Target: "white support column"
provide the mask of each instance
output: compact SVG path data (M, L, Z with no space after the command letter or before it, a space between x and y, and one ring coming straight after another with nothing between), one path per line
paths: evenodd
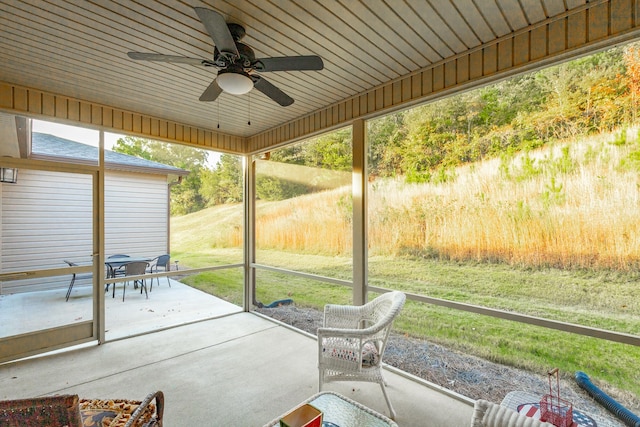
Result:
M364 120L358 119L352 123L352 155L353 159L352 180L353 212L353 305L361 305L367 302L368 275L368 259L367 244L368 240L367 225L367 157L366 128Z
M104 152L104 131L100 129L99 136L99 157L98 172L93 175L94 180L93 191L94 195L93 200L94 205L93 224L93 264L94 290L93 294L94 298L94 329L99 343L105 342L106 325L105 314L105 291L104 293L105 281L104 266L105 256L104 252L105 248L105 230L104 226L105 220L105 175Z
M244 240L243 244L244 254L244 294L243 307L244 311L250 311L255 300L255 270L252 266L255 262L255 256L256 252L255 247L255 179L255 163L252 159L252 155L246 155L243 159L243 190L244 195L243 199L244 211Z

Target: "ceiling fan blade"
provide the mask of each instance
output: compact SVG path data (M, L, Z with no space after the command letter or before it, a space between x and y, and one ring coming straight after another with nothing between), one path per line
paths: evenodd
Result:
M215 101L222 92L222 90L217 83L215 79L205 90L198 100L208 102Z
M195 7L194 9L203 24L218 50L222 53L228 55L232 55L239 58L239 54L235 42L231 33L223 16L216 12L210 9L199 7Z
M293 104L294 100L281 90L269 82L265 79L259 76L251 76L254 81L254 88L258 90L276 102L280 105L284 107Z
M311 70L323 70L323 61L319 56L311 55L309 56L296 56L282 57L260 58L253 63L253 66L256 71L270 72L271 71L288 71Z
M152 53L128 52L127 54L129 58L136 60L153 61L159 62L178 63L183 63L200 66L199 65L211 66L216 65L210 61L202 59L179 56L167 55Z

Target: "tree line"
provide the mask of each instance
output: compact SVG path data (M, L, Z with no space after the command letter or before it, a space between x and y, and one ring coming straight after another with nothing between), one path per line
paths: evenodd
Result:
M637 45L631 45L624 48L617 48L535 72L510 79L409 110L380 118L370 124L369 139L371 150L370 174L383 177L404 176L408 182L430 182L450 179L452 170L457 166L489 158L513 155L518 152L532 150L554 140L562 140L586 134L609 131L635 120L640 73L638 69L640 57Z
M535 72L519 76L404 111L396 112L368 122L369 174L375 177L403 177L408 183L444 182L453 178L454 167L494 157L508 156L540 147L548 142L611 130L635 122L640 91L640 44L629 44ZM242 184L241 157L223 153L214 167L208 165L206 151L178 145L127 137L117 141L113 150L186 169L191 172L182 183L171 188L171 215L181 215L215 205L242 202ZM341 171L350 171L352 162L350 128L339 130L270 152L270 161ZM268 200L280 200L309 192L308 186L279 178L258 175L256 185L257 198Z

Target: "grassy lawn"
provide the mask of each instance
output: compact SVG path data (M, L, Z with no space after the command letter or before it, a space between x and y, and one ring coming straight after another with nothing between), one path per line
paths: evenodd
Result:
M633 334L640 334L640 320L637 315L640 302L640 288L635 274L593 274L552 269L538 270L519 270L508 266L453 262L440 262L421 259L379 257L370 259L370 284L423 295L479 305ZM496 362L529 370L544 375L551 367L559 367L567 378L579 370L587 373L592 379L640 396L640 375L637 370L640 348L455 310L409 301L395 325L396 332L420 338ZM321 309L327 303L349 303L352 295L349 288L267 271L257 271L257 299L265 304L290 297L299 306ZM260 251L259 262L336 278L349 279L351 275L350 260L331 256L297 254L275 251ZM242 273L239 268L205 273L186 278L184 282L238 304L242 302ZM234 251L209 249L210 256L180 254L181 263L194 267L222 263L227 256L229 262L238 262Z

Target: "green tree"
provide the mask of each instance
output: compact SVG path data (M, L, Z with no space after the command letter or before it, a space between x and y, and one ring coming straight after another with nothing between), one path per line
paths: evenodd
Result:
M533 73L519 76L406 111L377 119L369 125L370 159L370 171L376 175L385 176L404 175L407 181L416 182L436 181L451 175L442 172L464 163L535 149L552 140L563 139L591 132L609 130L631 119L634 111L629 84L637 73L635 69L634 51L627 49L626 68L622 48L617 48Z
M302 183L301 183L269 176L256 176L256 197L261 200L275 201L288 199L306 194L310 191L310 187Z
M227 154L222 154L216 166L213 170L205 169L201 175L201 183L200 194L207 202L207 206L210 206L227 203L238 203L242 201L243 191L242 161L240 157Z
M633 122L635 122L637 117L636 113L637 109L638 101L640 98L640 43L633 43L625 48L624 53L624 57L626 69L626 74L628 81L629 90L631 98L632 118Z
M171 201L171 215L179 215L197 211L203 208L206 202L200 193L201 181L201 174L206 168L206 163L208 156L208 151L177 144L171 144L128 136L119 139L113 147L113 151L138 157L187 170L191 173L182 179L182 184L172 186L170 195Z
M147 146L150 141L141 138L131 137L128 136L124 138L119 138L116 143L112 149L113 151L132 156L149 160L152 160L152 155L149 150Z
M369 174L375 176L388 177L397 175L401 173L401 164L402 156L399 152L402 142L406 137L406 127L404 123L405 111L391 114L382 117L368 122L367 130L368 134L369 156Z
M291 164L303 165L334 170L351 170L352 161L351 144L351 128L344 128L324 135L306 140L302 142L285 147L272 152L270 159L274 161Z
M270 162L276 162L306 166L314 168L336 171L351 171L352 165L352 144L350 128L344 128L270 152ZM265 200L281 200L299 196L318 189L313 185L302 183L279 177L259 175L256 178L256 197Z
M345 128L321 136L305 143L305 156L304 165L311 166L327 169L342 171L350 171L352 167L351 133L351 129Z

